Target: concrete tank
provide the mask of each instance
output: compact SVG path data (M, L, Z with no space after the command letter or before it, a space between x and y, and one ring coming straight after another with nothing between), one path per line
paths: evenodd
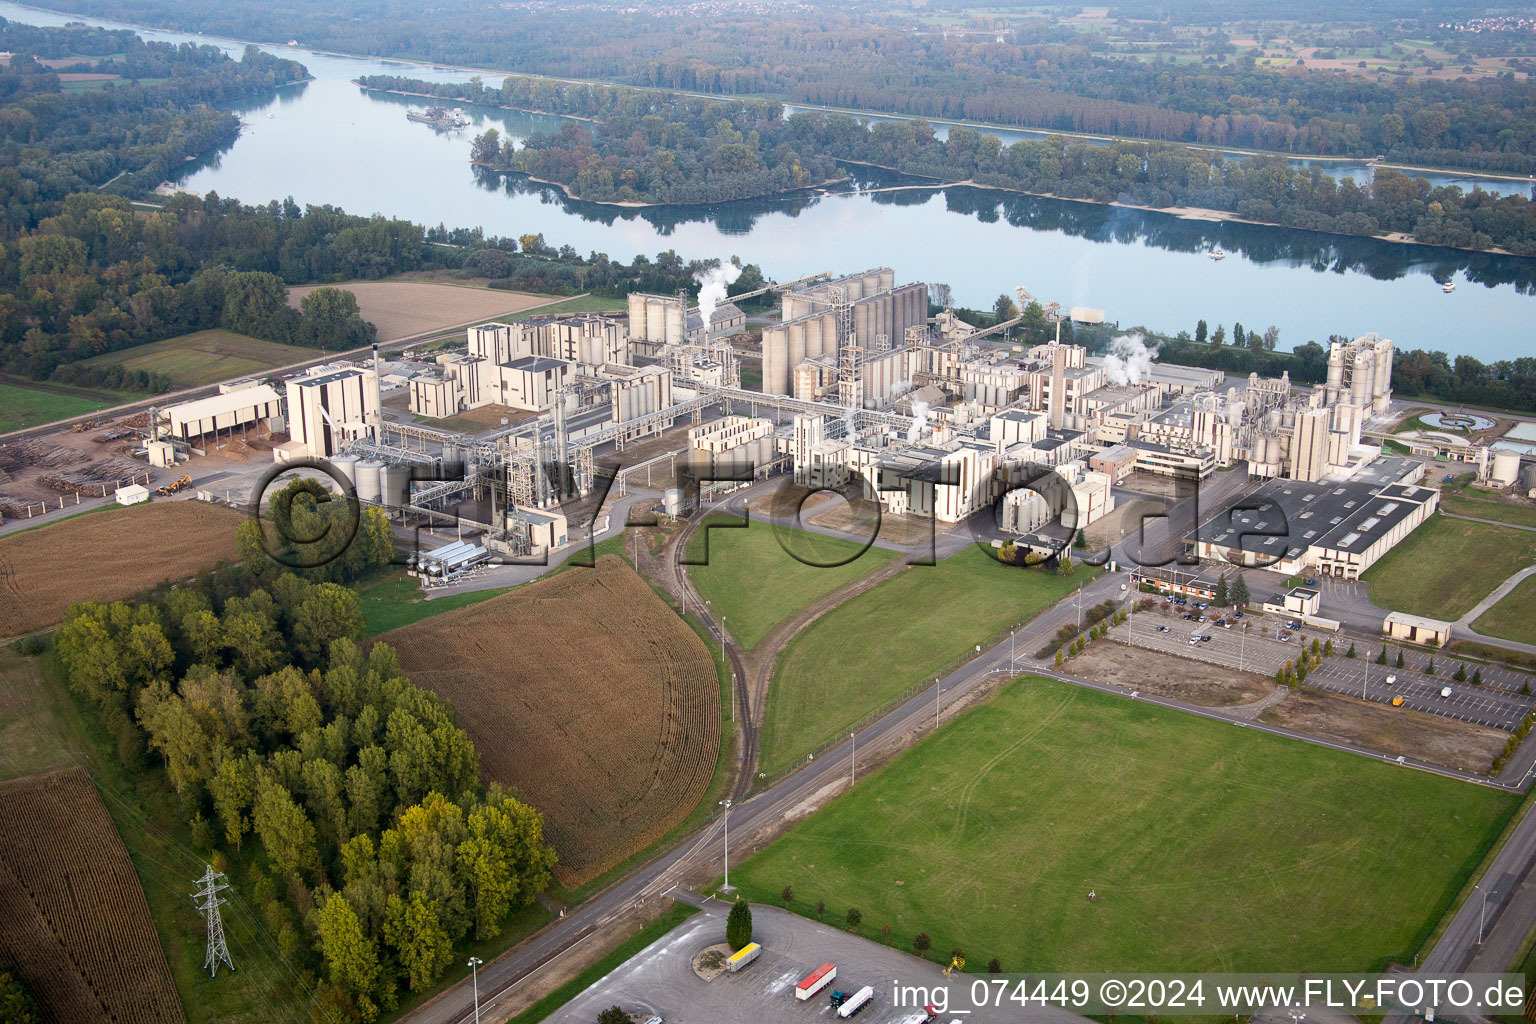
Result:
M356 465L356 478L357 496L360 501L376 503L380 500L381 490L381 471L384 465L375 459L359 461Z
M1501 451L1494 453L1490 471L1490 481L1499 486L1507 486L1516 482L1519 475L1520 456L1517 452Z
M681 303L670 301L665 305L665 343L670 344L680 344L685 341L686 327L685 312Z
M393 507L399 507L405 504L409 496L409 482L411 478L411 468L405 465L385 465L380 472L381 503Z
M808 323L802 320L788 324L787 331L788 344L787 349L787 367L790 372L811 353L808 335Z
M1536 463L1532 463L1525 466L1521 471L1519 480L1521 488L1527 491L1536 489Z
M664 492L663 507L666 514L675 517L682 514L684 501L683 492L680 488L669 488Z
M643 341L648 340L647 325L647 308L646 297L640 293L630 293L628 297L628 330L632 339Z
M788 332L786 327L779 325L764 327L762 339L762 354L763 374L762 389L765 394L776 394L780 395L788 393Z
M356 483L356 467L359 461L356 456L348 454L338 454L330 460L333 467L355 487Z
M647 339L651 341L662 341L665 337L665 302L662 298L654 296L646 296L646 325Z

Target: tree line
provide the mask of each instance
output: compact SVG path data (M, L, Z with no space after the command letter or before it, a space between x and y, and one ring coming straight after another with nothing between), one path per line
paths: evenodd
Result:
M753 96L934 118L981 120L1032 128L1272 150L1299 155L1385 156L1398 160L1523 173L1536 172L1536 83L1512 73L1452 80L1263 66L1228 44L1214 46L1208 61L1134 60L1112 52L1107 36L1045 18L1015 19L995 32L952 34L915 30L911 19L875 9L821 4L767 12L737 11L728 20L678 12L561 5L508 12L457 0L425 10L396 0L367 5L351 0L323 13L230 6L205 0L74 0L72 9L162 26L280 42L292 37L316 48L493 69L513 67L536 74L723 95ZM1158 5L1149 17L1164 27L1207 15L1217 25L1230 19L1216 10L1175 16ZM1322 22L1341 20L1334 10Z
M71 687L106 725L129 767L158 761L201 849L233 854L252 841L260 852L238 884L261 910L282 954L321 985L320 1006L369 1020L398 1006L402 988L420 992L443 977L461 944L495 937L510 913L529 904L549 884L556 853L543 838L541 814L493 786L488 791L479 782L477 752L449 704L406 679L391 647L359 644L364 621L356 592L337 582L318 581L254 560L138 601L75 605L54 640ZM389 559L388 524L371 508L365 514L362 572Z
M709 100L661 90L644 90L508 76L498 88L486 88L477 76L467 83L437 83L386 76L367 76L358 81L363 87L426 94L444 98L584 118L591 124L566 123L557 131L530 136L520 148L491 128L473 141L470 157L474 164L565 184L571 196L592 201L618 201L672 204L725 201L768 195L824 182L840 175L835 163L828 155L810 152L788 138L782 105L767 100Z

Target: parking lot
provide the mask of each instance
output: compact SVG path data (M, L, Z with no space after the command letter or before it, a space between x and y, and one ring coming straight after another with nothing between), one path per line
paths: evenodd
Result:
M1087 1019L1061 1010L973 1009L969 996L976 975L957 975L948 980L936 964L833 927L770 906L753 905L754 940L765 948L759 958L736 974L724 973L707 983L692 970L692 959L702 950L725 939L727 905L714 902L601 979L547 1019L552 1024L591 1024L602 1010L615 1005L632 1014L660 1016L666 1024L758 1024L762 1022L837 1021L828 996L832 988L852 992L867 984L876 996L854 1019L861 1024L897 1024L922 1011L924 999L938 1002L940 1024L954 1020L1031 1021L1049 1024L1088 1024ZM827 960L837 964L837 977L827 988L802 1003L793 996L796 983Z
M1536 705L1536 698L1487 685L1479 686L1447 678L1457 663L1443 656L1437 664L1438 674L1432 677L1416 669L1427 667L1429 655L1408 654L1404 668L1395 667L1395 651L1386 666L1372 663L1380 645L1356 641L1358 657L1350 660L1342 655L1352 641L1305 629L1292 633L1288 642L1277 639L1284 630L1282 617L1249 613L1232 629L1181 618L1184 613L1209 616L1216 610L1164 604L1154 611L1134 615L1129 625L1116 627L1114 637L1156 650L1273 676L1285 663L1299 658L1303 641L1309 648L1312 638L1335 641L1335 654L1307 676L1306 685L1384 703L1401 696L1403 707L1512 732ZM1518 687L1512 673L1484 668L1484 680ZM1210 635L1210 641L1189 643L1193 634ZM1442 698L1441 691L1449 686L1452 696Z

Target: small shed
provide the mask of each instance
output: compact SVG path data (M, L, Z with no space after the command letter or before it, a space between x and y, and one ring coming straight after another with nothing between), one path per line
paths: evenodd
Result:
M1389 612L1385 618L1383 632L1389 637L1427 646L1443 647L1450 641L1453 623L1401 612Z
M133 484L121 487L115 491L117 503L124 506L132 505L149 501L150 497L149 489L142 485Z

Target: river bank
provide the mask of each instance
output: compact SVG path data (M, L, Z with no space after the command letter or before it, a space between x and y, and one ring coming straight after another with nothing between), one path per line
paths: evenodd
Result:
M920 119L934 125L965 127L990 132L1020 132L1045 136L1055 135L1102 143L1121 141L1148 143L1176 141L1125 135L1119 136L963 119L926 117L909 113L833 106L795 101L769 94L708 93L690 90L668 89L661 90L691 97L725 101L740 99L774 100L788 107L865 117L900 120ZM240 44L264 47L289 54L304 52L341 59L367 60L405 67L421 67L475 75L518 76L570 84L641 88L632 84L601 79L562 77L490 67L478 67L444 63L427 58L398 57L290 46L286 40L249 40L222 36L217 38ZM1193 149L1222 154L1275 157L1293 161L1345 163L1363 162L1367 165L1418 173L1505 181L1536 182L1536 176L1524 176L1457 167L1422 167L1383 162L1361 155L1310 155L1271 150L1239 148L1196 142L1177 142ZM199 30L166 25L142 25L78 14L69 10L10 0L13 6L56 16L87 18L128 29L204 35Z

